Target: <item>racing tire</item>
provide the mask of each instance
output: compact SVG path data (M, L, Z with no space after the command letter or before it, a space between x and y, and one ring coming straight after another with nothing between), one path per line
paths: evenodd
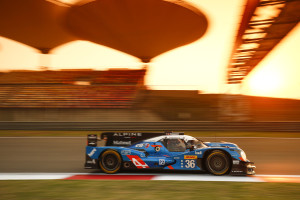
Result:
M230 160L228 156L222 151L218 150L214 150L207 156L205 164L206 164L206 168L211 174L218 175L223 175L227 173L230 169Z
M119 153L113 150L106 150L101 156L99 160L99 165L101 170L106 173L111 174L116 173L121 169L122 165L122 159Z

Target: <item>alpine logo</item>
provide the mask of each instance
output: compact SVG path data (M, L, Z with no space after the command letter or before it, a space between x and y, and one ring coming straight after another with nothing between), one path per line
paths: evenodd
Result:
M127 155L127 156L133 163L136 167L140 169L143 168L149 168L149 166L137 155Z
M136 136L141 137L142 135L142 133L114 133L113 136L122 137L127 137L125 136L130 137L138 137Z

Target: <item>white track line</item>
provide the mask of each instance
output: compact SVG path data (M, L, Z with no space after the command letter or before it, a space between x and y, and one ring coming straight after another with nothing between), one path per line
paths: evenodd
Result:
M62 174L0 174L0 180L49 180L64 179L70 177L70 175Z
M258 179L254 177L243 177L235 176L213 176L195 175L171 175L166 176L166 175L164 176L156 176L151 180L164 180L183 181L209 181L236 182L265 182L262 180Z
M261 174L257 175L254 176L258 177L280 177L295 178L300 178L300 175L264 175Z
M140 176L147 175L151 175L153 176L152 180L161 180L184 181L212 181L235 182L267 182L263 179L260 179L260 177L278 178L282 177L283 178L300 178L300 175L268 175L246 176L215 176L207 174L196 175L188 174L154 174L148 173L142 174L136 173L124 173L111 175L100 173L0 173L0 180L50 180L65 179L77 175L102 175L109 176L120 175L118 176L125 175Z

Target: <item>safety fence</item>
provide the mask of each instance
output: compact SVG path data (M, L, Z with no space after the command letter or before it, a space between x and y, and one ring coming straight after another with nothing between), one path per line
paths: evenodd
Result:
M300 122L236 122L214 121L192 121L187 122L179 121L164 121L162 122L0 122L0 130L80 130L93 131L91 130L106 131L112 130L115 131L277 131L300 132Z

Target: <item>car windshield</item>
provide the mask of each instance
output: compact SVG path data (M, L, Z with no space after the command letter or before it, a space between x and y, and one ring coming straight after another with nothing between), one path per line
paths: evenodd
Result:
M202 148L207 147L202 141L195 138L196 139L187 141L187 146L189 149L192 145L193 146L196 148Z
M185 135L170 135L166 136L160 136L152 138L145 140L145 142L162 142L166 147L168 141L176 141L176 144L182 146L183 146L183 143L185 144L187 148L191 148L189 147L194 146L194 148L202 148L207 146L202 142L202 141L195 138L191 136ZM181 140L182 142L180 142Z

